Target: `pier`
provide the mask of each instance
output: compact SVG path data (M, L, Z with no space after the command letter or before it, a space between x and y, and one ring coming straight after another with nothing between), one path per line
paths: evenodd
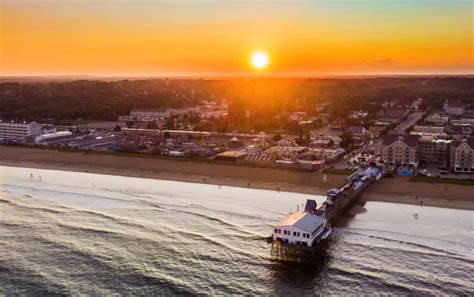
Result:
M331 224L335 222L339 216L355 203L362 192L372 184L379 180L383 175L383 170L377 166L371 166L360 169L346 177L348 182L343 187L331 189L327 192L327 199L318 208L315 200L308 199L304 211L291 213L274 226L273 234L267 239L272 245L270 254L272 259L276 260L298 262L302 263L306 262L310 262L325 252L327 246L327 242L331 234Z

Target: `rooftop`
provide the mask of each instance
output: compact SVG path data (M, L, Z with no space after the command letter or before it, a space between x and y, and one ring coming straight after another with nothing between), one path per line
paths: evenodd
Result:
M459 101L446 101L445 103L448 107L463 108L465 107L464 103L463 103Z
M325 223L326 221L325 219L317 215L307 212L296 212L290 214L276 225L276 227L291 226L302 230L311 233Z
M417 125L413 127L413 132L421 132L438 133L444 133L444 129L445 130L443 126L423 126Z
M348 129L348 131L353 132L363 132L365 128L361 126L350 126Z
M470 149L474 149L474 137L469 137L465 140L465 144L466 143L472 148Z
M409 135L391 134L387 134L383 139L383 143L381 143L385 146L390 145L397 141L399 139L405 143L409 146L416 146L420 137L420 135Z

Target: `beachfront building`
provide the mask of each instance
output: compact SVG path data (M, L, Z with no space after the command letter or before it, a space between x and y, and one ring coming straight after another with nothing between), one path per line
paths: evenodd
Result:
M465 104L459 101L451 101L446 100L443 106L444 111L448 114L451 115L460 115L464 114L465 110Z
M418 142L418 157L420 161L429 162L436 162L434 163L444 162L448 161L449 151L450 145L453 140L438 139L434 137L424 136Z
M382 161L386 164L390 166L410 166L408 165L416 166L418 165L417 150L418 145L419 135L405 135L389 134L384 137L382 144Z
M118 139L119 139L117 135L111 134L99 134L95 135L91 135L81 136L76 138L69 143L70 148L71 147L88 150L102 150L107 149L111 146L116 144Z
M391 125L389 122L385 122L377 121L375 123L369 126L369 131L372 135L377 136L384 130Z
M474 137L468 137L470 138L465 138L461 141L453 143L451 150L451 156L450 166L452 170L456 173L469 173L474 174Z
M315 214L316 208L316 202L313 200L308 200L305 207L305 210L291 213L274 226L272 237L274 241L279 241L285 243L293 244L303 246L312 246L313 240L321 233L325 231L326 219Z
M30 138L34 140L35 137L42 134L42 126L35 122L17 122L1 121L0 119L0 138L5 142L23 143L27 142Z
M69 131L57 131L59 132L48 133L35 137L35 142L36 144L47 145L67 145L72 141L76 139L79 135L71 132Z

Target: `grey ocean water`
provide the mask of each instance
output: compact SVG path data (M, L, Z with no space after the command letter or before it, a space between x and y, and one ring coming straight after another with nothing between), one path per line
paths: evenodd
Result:
M318 263L308 266L288 265L269 261L269 247L264 238L270 234L272 224L312 196L299 194L125 177L24 168L0 167L0 294L56 295L85 294L211 294L291 295L314 294L359 294L366 293L471 295L474 290L474 241L473 212L469 211L375 202L356 206L347 216L346 223L336 228L326 256ZM324 197L315 197L320 203Z

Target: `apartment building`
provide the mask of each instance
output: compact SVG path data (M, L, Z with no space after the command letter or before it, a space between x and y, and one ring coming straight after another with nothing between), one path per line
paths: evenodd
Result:
M23 122L17 122L1 121L0 119L0 138L7 142L24 143L28 141L28 139L33 139L37 136L42 135L42 126L35 122L29 122L31 123Z
M418 158L417 154L419 135L407 135L389 134L384 137L382 144L382 161L386 164L390 166L409 166L407 165L418 166Z
M452 140L438 139L437 138L424 136L424 137L420 138L418 142L418 160L426 162L432 162L436 163L445 162L449 160L449 151Z
M450 169L456 173L469 173L474 174L474 137L469 137L455 143L451 146L450 163Z

